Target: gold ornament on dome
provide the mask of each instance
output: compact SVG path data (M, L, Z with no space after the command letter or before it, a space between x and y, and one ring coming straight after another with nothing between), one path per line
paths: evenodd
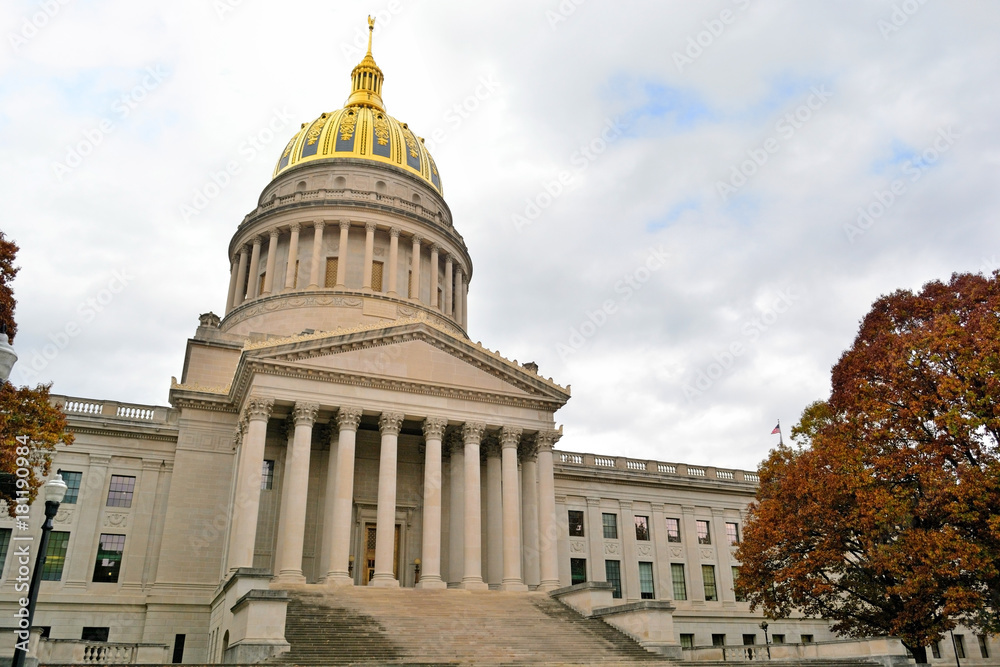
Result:
M378 140L379 145L385 145L388 143L389 133L389 126L383 115L376 115L374 123L374 132Z
M341 141L350 141L356 128L357 116L353 110L347 110L342 117L339 130L341 134Z
M317 121L312 126L307 134L307 142L309 145L316 144L325 124Z
M407 129L403 132L404 136L404 139L408 149L411 157L416 158L419 156L417 147L416 142L411 132Z

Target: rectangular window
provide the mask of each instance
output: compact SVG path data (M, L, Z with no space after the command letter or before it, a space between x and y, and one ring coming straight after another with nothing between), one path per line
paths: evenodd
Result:
M94 572L93 581L114 583L118 581L126 535L110 534L101 534Z
M738 602L745 602L745 596L736 592L735 585L739 577L740 568L736 566L732 566L732 575L734 586L734 590L735 600Z
M326 266L324 286L328 288L332 288L336 286L339 261L337 257L328 257L326 260Z
M569 535L572 537L582 537L585 535L584 528L584 512L579 510L568 510Z
M680 641L682 648L686 648L691 649L694 647L694 634L680 633Z
M977 637L980 650L982 658L987 659L990 657L988 649L987 638L985 635L978 635Z
M372 277L371 275L372 290L376 292L383 292L383 275L384 263L380 261L373 261L372 266Z
M675 518L666 518L667 538L667 542L681 543L680 523L679 519Z
M772 637L772 643L777 644L785 644L785 634L773 634Z
M811 634L802 634L800 637L800 642L804 644L808 644L813 643L815 637Z
M2 574L9 545L12 532L12 529L0 529L0 574Z
M275 460L263 460L262 469L261 490L269 490L273 489L273 484L275 465Z
M710 522L706 520L697 520L696 525L698 544L707 545L711 544L710 529Z
M67 549L70 533L68 532L53 531L50 534L46 550L46 561L43 567L42 576L42 581L60 581L66 558Z
M172 664L179 664L183 662L183 657L186 635L184 634L177 634L175 637L175 641L172 658Z
M648 516L634 516L635 521L636 541L648 541L650 538L648 523Z
M730 545L735 546L740 543L739 532L739 528L737 523L728 522L725 524L727 539Z
M603 535L605 539L618 539L617 522L617 515L612 513L602 513L603 531Z
M964 635L957 634L953 635L954 645L956 656L961 659L965 659L966 657L964 638Z
M743 646L753 646L756 642L756 638L755 634L742 634Z
M712 565L702 565L702 574L704 586L705 600L708 601L717 601L718 597L715 574L715 567Z
M671 571L673 594L674 600L687 600L686 585L684 568L684 564L674 563L671 566Z
M81 639L85 641L108 642L109 638L109 627L83 627L81 637Z
M653 564L650 562L639 562L639 575L641 599L655 599L655 592L653 574Z
M131 507L136 478L132 476L112 475L109 490L107 502L107 506L112 507Z
M712 634L712 645L715 647L720 647L725 646L726 642L726 634Z
M940 646L939 642L936 641L931 643L930 647L931 649L932 657L936 659L940 659L941 657Z
M613 588L613 598L620 599L622 596L620 566L620 561L616 560L605 560L606 570L606 578L609 584L611 584Z
M65 504L76 504L78 499L82 476L81 472L58 470L67 486L66 494L62 503Z
M573 558L571 561L571 584L574 585L586 582L587 578L586 559Z

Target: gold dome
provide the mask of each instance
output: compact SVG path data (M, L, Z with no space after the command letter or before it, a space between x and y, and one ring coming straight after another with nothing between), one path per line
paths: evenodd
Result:
M421 140L403 123L385 113L381 96L383 75L371 54L371 34L375 21L369 16L369 41L367 54L352 72L352 90L345 107L336 111L325 113L311 123L303 123L299 132L288 142L274 170L274 177L291 168L307 162L342 158L365 159L393 165L421 178L443 195L441 180L433 159Z

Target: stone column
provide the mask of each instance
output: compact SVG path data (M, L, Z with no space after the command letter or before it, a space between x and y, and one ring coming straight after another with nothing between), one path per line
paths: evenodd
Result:
M322 512L317 520L320 534L318 539L319 549L316 559L315 569L317 576L317 583L325 584L330 569L332 540L332 528L334 509L334 503L336 496L336 476L339 441L339 432L333 425L335 421L331 420L328 432L328 455L327 459Z
M231 275L228 292L225 313L228 314L233 308L235 301L235 295L238 277L238 273L239 259L235 256L234 256L231 263Z
M286 453L278 527L278 534L275 560L276 580L285 583L306 583L302 571L302 558L304 538L312 433L319 407L316 403L296 403L293 410L294 432L290 450Z
M364 258L363 289L372 290L372 273L374 242L374 234L376 227L376 223L366 223L365 227L366 231Z
M340 232L338 250L338 267L336 279L336 286L339 290L346 286L347 259L348 255L348 241L349 237L350 221L342 219L339 223L339 228Z
M290 224L290 241L288 257L285 276L284 291L289 291L295 289L297 276L298 249L299 237L301 226L298 222Z
M503 508L501 450L498 436L494 431L485 434L481 445L486 456L487 557L487 581L491 588L499 590L503 577Z
M735 595L733 589L734 584L732 574L733 561L731 559L731 548L725 529L725 512L724 508L712 507L712 523L710 527L712 538L715 545L717 598L728 606L735 604Z
M651 530L654 546L656 581L654 582L658 600L673 600L672 587L672 575L670 571L671 556L670 551L670 545L667 540L665 506L657 503L651 503Z
M395 541L396 479L397 467L397 441L403 418L403 414L384 412L380 418L381 445L376 520L376 546L375 569L370 585L376 587L398 587L400 582L395 578L393 564Z
M461 324L464 329L468 330L468 284L463 282L461 294L462 308Z
M539 591L551 591L560 587L558 568L558 525L556 517L554 481L553 446L561 436L561 431L546 430L538 432L537 441L538 448L539 514L540 575Z
M463 305L461 296L463 292L464 280L462 270L460 266L456 266L454 280L454 319L460 326L463 319Z
M606 581L605 544L603 537L603 529L601 497L587 497L586 525L587 541L590 554L590 563L591 575L590 580L602 582Z
M420 260L421 238L415 234L412 239L411 262L411 277L409 295L410 299L420 300Z
M92 552L100 531L101 519L107 500L108 470L112 456L89 454L88 468L84 473L77 505L78 515L75 531L71 531L69 557L65 562L64 579L66 588L86 588L92 577L94 563L89 556ZM79 553L88 554L80 558ZM33 530L31 536L36 534Z
M536 438L522 437L520 453L521 467L522 519L524 583L532 590L536 589L540 582L538 521L539 517L537 475L537 447Z
M521 567L522 561L520 522L521 504L520 499L517 451L522 431L522 428L505 426L501 429L502 463L503 529L503 574L502 589L509 591L528 591L527 586L523 583Z
M463 438L465 446L464 477L465 486L464 497L464 569L462 581L462 588L473 590L481 590L488 589L488 585L482 580L481 509L481 485L479 445L486 426L480 422L465 422L463 429Z
M320 266L322 255L323 239L323 235L325 223L323 220L315 220L313 224L314 226L314 238L313 242L311 263L309 289L319 289L319 284L321 267Z
M344 585L353 585L353 578L349 575L350 535L352 521L356 434L362 414L362 409L358 407L341 406L337 414L337 422L339 431L337 453L335 458L331 450L331 466L328 471L327 498L327 531L324 538L327 542L326 552L330 554L325 581L327 584ZM330 476L334 479L332 492L330 486Z
M621 572L623 591L623 598L628 601L638 601L641 597L639 583L638 562L635 517L632 501L619 501L621 513L623 553L621 568Z
M388 275L388 285L387 294L394 296L398 296L398 243L400 232L399 228L393 227L390 230L390 241Z
M271 295L273 289L279 231L273 228L269 233L269 244L265 272L263 288L261 296Z
M416 584L416 588L446 588L447 584L442 580L441 571L442 457L441 458L442 440L447 420L439 417L429 417L424 420L423 429L425 441L424 492L421 562L422 566L420 581Z
M451 316L453 312L452 299L454 279L453 272L454 267L452 258L449 254L445 260L444 293L444 315Z
M249 269L247 299L251 299L255 298L259 295L258 291L259 283L258 277L259 273L259 262L262 240L260 236L253 238L253 243Z
M148 545L153 539L151 532L155 519L156 504L160 497L158 492L160 488L159 479L161 471L165 472L162 460L142 459L142 475L137 479L135 488L140 492L136 494L137 501L133 511L132 526L128 539L133 541L130 555L123 559L119 581L121 582L123 592L132 588L132 592L138 593L142 591L144 582L143 577L148 550L136 545Z
M229 571L242 567L253 567L254 548L260 496L263 460L267 426L274 402L272 398L252 396L247 399L244 413L248 421L247 429L242 441L235 496L233 506L229 553Z
M249 255L249 246L245 245L240 249L239 265L237 272L237 279L234 296L233 307L239 306L245 301L246 295L246 283Z
M438 285L439 279L438 275L439 257L439 249L436 244L432 244L430 248L430 300L429 304L432 309L438 310Z
M458 430L451 430L447 435L450 454L450 492L448 581L450 587L460 587L464 571L463 567L464 559L464 490L465 486L464 477L464 444Z
M704 586L701 569L700 546L697 540L697 533L695 511L695 506L682 505L681 530L682 538L685 549L687 572L688 600L701 605L705 603Z

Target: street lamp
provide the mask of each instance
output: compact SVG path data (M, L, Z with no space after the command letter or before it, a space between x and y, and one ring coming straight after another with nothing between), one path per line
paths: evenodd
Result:
M28 596L28 628L29 634L32 625L34 610L36 604L41 582L41 572L46 561L46 554L49 535L53 527L53 519L56 515L68 488L61 475L58 474L43 485L45 497L45 521L42 527L42 533L38 548ZM27 651L15 649L10 667L23 667Z
M7 381L13 366L18 357L10 343L7 333L7 327L5 322L0 323L0 381Z
M766 652L769 661L771 658L769 644L768 633L767 631L769 626L766 620L760 623L759 627L764 631L765 638Z

